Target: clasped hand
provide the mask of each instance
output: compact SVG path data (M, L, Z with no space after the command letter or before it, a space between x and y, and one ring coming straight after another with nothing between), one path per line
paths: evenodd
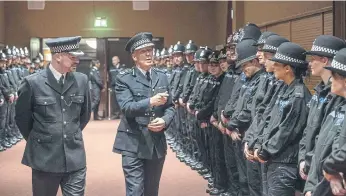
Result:
M154 96L150 98L150 105L153 106L160 106L166 104L169 94L166 92L164 93L159 93Z
M161 118L157 118L153 120L153 122L152 120L148 126L148 128L149 130L154 132L158 132L162 131L165 127L165 121Z

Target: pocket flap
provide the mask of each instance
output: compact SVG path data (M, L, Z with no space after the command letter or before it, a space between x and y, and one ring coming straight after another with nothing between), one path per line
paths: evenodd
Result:
M52 135L48 134L44 134L36 132L31 132L32 136L34 139L35 140L40 143L48 143L52 142Z
M71 101L75 103L84 103L84 96L73 96L72 98L71 96Z
M56 104L56 99L51 97L35 97L35 103L38 105L49 105Z

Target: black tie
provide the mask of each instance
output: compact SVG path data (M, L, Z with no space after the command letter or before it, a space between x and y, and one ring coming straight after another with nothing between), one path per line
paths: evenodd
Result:
M64 75L62 75L59 80L59 84L61 88L61 91L63 89L64 81Z
M148 70L146 73L146 77L149 82L151 81L150 74L150 72Z

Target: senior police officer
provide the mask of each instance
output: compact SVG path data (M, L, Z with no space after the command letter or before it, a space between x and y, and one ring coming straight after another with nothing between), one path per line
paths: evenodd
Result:
M70 72L72 68L77 66L79 62L78 56L84 54L78 50L81 37L65 37L63 38L51 39L46 42L52 53L52 60L50 65L45 69L38 73L26 77L21 84L19 90L19 96L16 107L16 121L21 133L27 141L22 163L32 168L32 187L34 196L52 196L56 195L60 184L63 195L69 195L80 196L84 195L86 171L86 159L82 131L90 120L90 94L88 88L88 79L86 75L76 72Z
M122 165L125 177L126 185L126 196L138 196L142 195L149 196L158 196L159 184L164 163L167 149L166 141L164 131L169 125L173 118L175 110L170 93L169 85L167 77L164 72L152 68L153 62L153 50L154 46L151 33L138 33L128 41L125 50L130 53L135 64L134 68L117 74L115 89L116 97L123 115L121 119L116 137L113 151L122 154Z

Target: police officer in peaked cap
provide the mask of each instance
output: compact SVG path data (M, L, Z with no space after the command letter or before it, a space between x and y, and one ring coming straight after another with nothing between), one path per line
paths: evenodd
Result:
M160 180L166 154L166 141L164 132L173 119L175 110L170 93L169 85L166 74L157 69L152 69L153 63L152 59L154 44L152 40L152 34L147 32L141 32L132 37L128 42L125 49L131 56L135 65L133 69L121 73L117 76L115 88L116 97L123 113L118 129L113 149L113 151L122 155L122 163L125 178L127 195L143 195L158 196Z
M85 74L77 72L71 72L71 68L76 67L79 63L79 56L84 55L79 49L79 43L82 37L64 37L48 40L46 43L52 54L52 60L49 66L45 69L38 73L33 74L23 79L18 92L19 96L16 107L16 121L21 133L27 142L23 158L22 163L32 168L32 187L34 196L56 196L60 184L63 195L74 195L83 196L85 191L86 165L86 155L84 147L83 136L82 132L89 121L91 112L90 92L89 91L88 78Z

